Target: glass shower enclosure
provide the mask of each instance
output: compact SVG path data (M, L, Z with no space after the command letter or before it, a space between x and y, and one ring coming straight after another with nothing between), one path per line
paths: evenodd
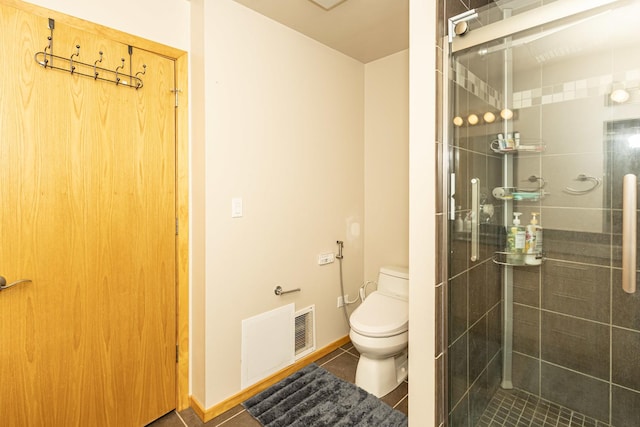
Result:
M635 293L637 273L637 177L640 167L640 0L496 0L493 4L450 19L449 28L445 125L448 154L446 162L448 232L447 327L447 423L451 426L640 426L640 289Z

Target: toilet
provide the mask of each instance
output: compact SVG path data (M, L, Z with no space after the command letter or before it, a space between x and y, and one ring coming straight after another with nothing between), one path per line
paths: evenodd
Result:
M356 385L379 398L392 391L407 378L408 370L408 315L409 273L407 268L401 267L381 267L379 273L377 290L371 293L355 311L350 315L350 338L353 345L359 351L360 356L356 372Z

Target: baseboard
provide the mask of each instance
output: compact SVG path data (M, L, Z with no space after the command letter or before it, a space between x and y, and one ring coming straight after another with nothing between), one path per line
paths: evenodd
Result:
M207 409L203 408L203 405L192 396L190 396L190 406L202 421L205 423L234 407L251 397L266 389L295 372L323 357L344 345L350 342L349 336L346 336L306 356L287 367L256 383L223 401Z

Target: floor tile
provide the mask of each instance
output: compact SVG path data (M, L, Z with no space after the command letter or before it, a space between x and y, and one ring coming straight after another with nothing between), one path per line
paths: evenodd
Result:
M395 409L403 413L407 416L408 416L408 395L405 396L405 397L394 405L393 404L394 409Z
M247 412L244 410L236 415L219 424L212 423L216 420L213 420L204 425L207 427L261 427L261 424L257 421Z
M255 420L242 406L239 405L204 424L194 411L189 408L177 414L173 412L149 425L148 427L190 427L260 427L260 423ZM351 343L347 343L315 362L317 364L341 379L354 383L357 364L359 357L359 353ZM408 415L408 384L406 380L397 388L382 398L385 403Z
M355 377L358 358L347 352L343 352L331 360L319 365L336 376L348 382L355 383Z
M398 387L386 395L381 398L382 401L393 407L399 402L405 398L408 394L408 383L403 381Z
M200 419L192 408L187 408L179 413L180 417L184 420L188 427L203 427L204 425ZM155 425L150 427L156 427Z
M317 365L321 366L331 360L343 354L345 352L340 348L335 350L323 357L319 359L315 362Z
M569 426L590 426L597 425L603 427L607 424L602 424L593 419L582 414L560 406L552 402L546 401L521 390L509 390L499 389L495 394L480 419L492 426L513 426L517 427L524 426L542 426L546 427Z
M148 425L151 427L185 427L185 425L181 419L175 411L169 413Z
M237 416L245 410L241 405L237 405L237 406L219 415L211 420L205 424L206 427L222 425L229 425L224 423L232 419Z

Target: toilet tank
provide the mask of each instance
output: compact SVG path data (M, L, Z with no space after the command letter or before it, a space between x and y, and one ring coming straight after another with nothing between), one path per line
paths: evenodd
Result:
M385 266L380 268L378 280L378 285L377 290L385 294L404 299L408 299L409 295L409 271L407 267L391 266Z

